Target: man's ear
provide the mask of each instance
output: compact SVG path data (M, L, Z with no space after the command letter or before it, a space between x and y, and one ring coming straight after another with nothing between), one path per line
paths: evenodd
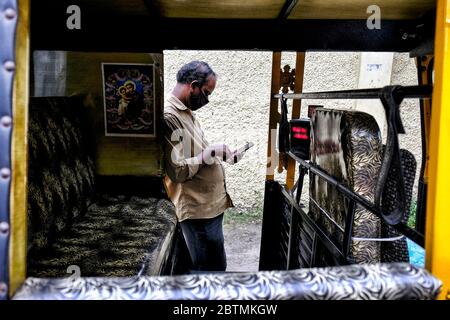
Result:
M197 80L195 80L190 83L190 87L193 91L196 87L199 87L199 81Z

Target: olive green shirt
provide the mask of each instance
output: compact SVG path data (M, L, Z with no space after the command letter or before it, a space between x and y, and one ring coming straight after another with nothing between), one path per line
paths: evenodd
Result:
M204 132L192 111L185 106L180 100L171 94L164 108L164 139L165 165L166 175L164 179L166 189L169 197L176 207L176 212L179 222L188 219L203 219L214 218L230 207L234 207L232 200L226 190L225 173L222 162L215 156L209 164L200 164L196 156L209 145L204 136Z

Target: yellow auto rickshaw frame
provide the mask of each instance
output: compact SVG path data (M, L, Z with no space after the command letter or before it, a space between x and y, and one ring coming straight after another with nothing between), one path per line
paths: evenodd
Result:
M428 188L425 247L426 251L426 269L443 282L443 287L439 299L450 299L450 249L448 245L450 237L450 131L450 0L437 0L434 57L434 77L433 104L429 126L429 146L427 163L428 175ZM16 43L15 72L13 94L12 172L12 180L10 190L10 218L11 226L9 252L9 293L12 297L26 277L27 186L27 129L29 89L30 26L29 22L30 12L30 0L18 0L18 22L16 32ZM277 122L277 101L271 103L269 131L275 127ZM288 165L287 185L292 185L295 167L292 163ZM274 62L273 77L277 76L280 53L276 52L273 57ZM298 53L297 60L298 69L303 71L304 59L304 53ZM295 113L299 114L299 104L295 108ZM273 179L273 175L269 173L267 179ZM272 88L273 93L278 93L276 88Z

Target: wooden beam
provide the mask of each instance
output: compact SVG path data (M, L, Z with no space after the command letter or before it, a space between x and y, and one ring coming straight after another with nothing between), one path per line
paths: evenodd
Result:
M297 52L296 55L295 80L294 87L294 93L302 93L303 83L304 78L305 56L305 52ZM295 174L296 162L292 158L288 157L287 172L286 181L286 185L289 190L291 190L295 183ZM300 118L301 108L301 99L294 99L292 109L292 119Z
M274 169L278 159L278 153L275 147L277 134L276 136L277 125L279 120L278 105L279 101L275 98L273 98L274 94L279 93L280 89L280 80L281 58L281 52L273 52L272 61L272 80L270 96L269 124L268 136L267 165L266 180L274 180Z

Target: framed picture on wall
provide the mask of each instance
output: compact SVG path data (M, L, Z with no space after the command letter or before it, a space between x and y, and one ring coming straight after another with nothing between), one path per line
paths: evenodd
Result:
M105 136L151 137L155 137L155 76L153 64L104 63L102 63L103 87L105 130Z

